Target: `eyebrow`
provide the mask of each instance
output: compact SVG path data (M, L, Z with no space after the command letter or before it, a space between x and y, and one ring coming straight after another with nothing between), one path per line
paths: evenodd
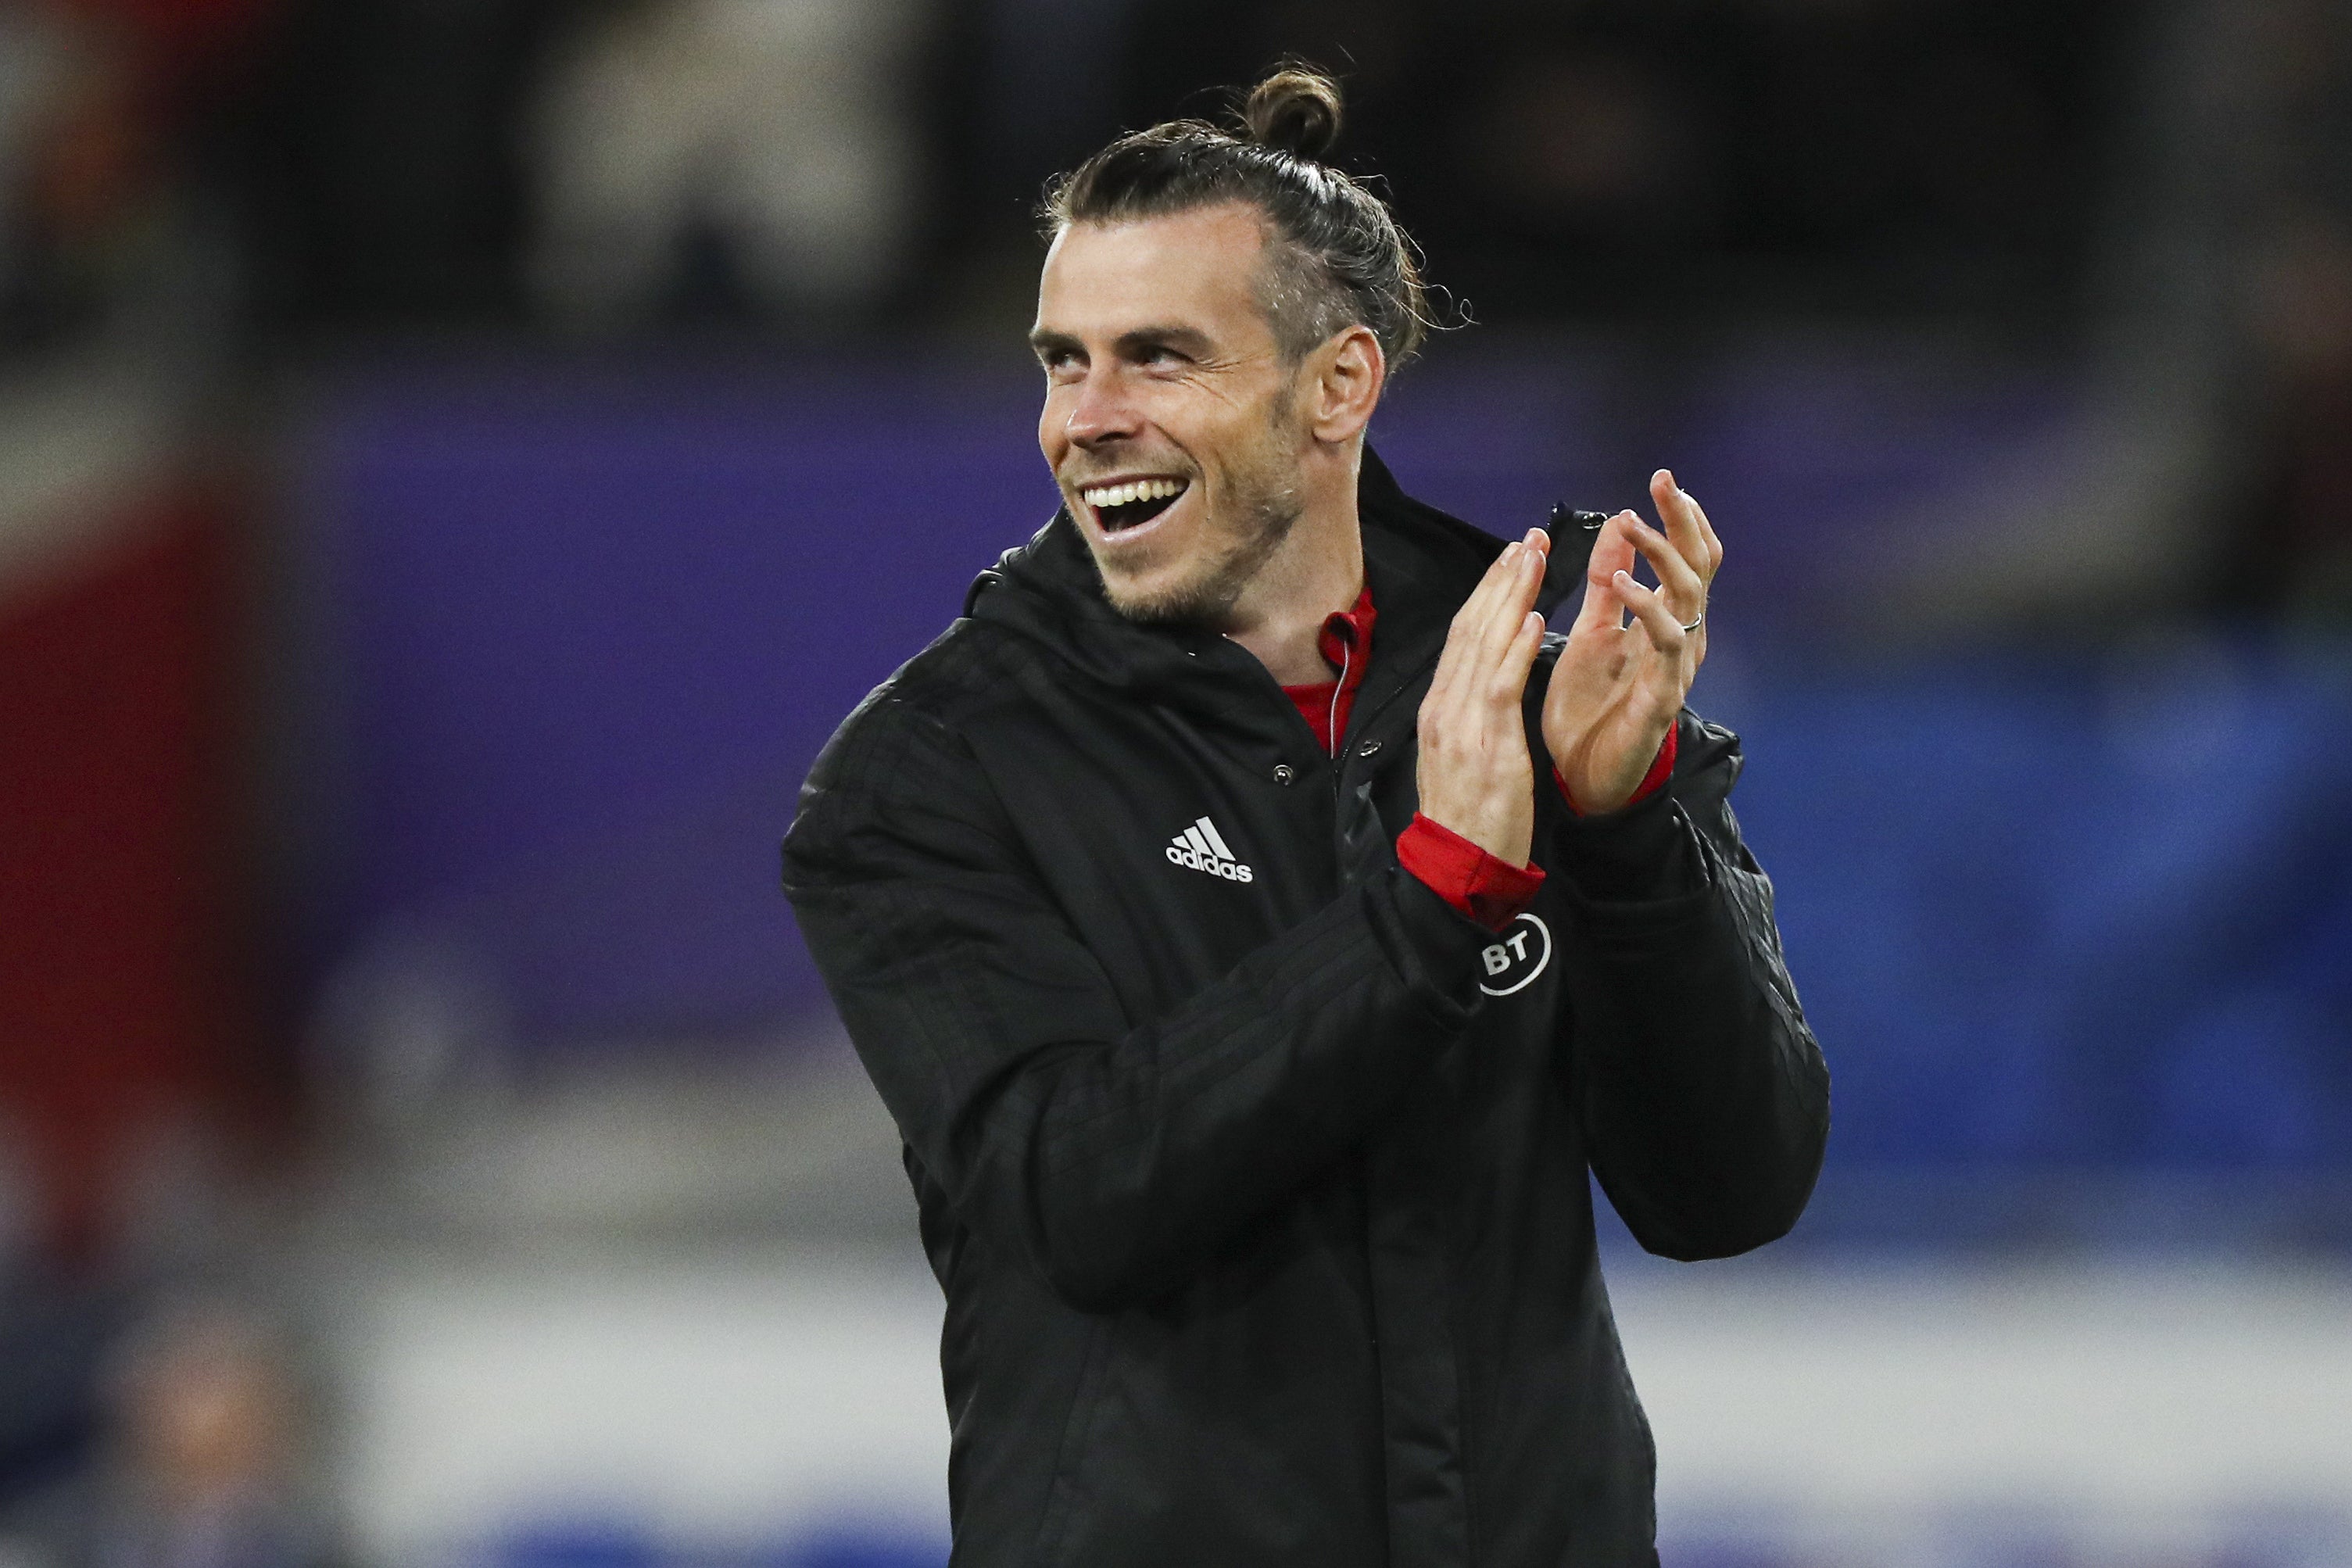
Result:
M1126 331L1114 340L1113 348L1123 354L1131 354L1139 349L1163 345L1198 359L1213 345L1207 334L1194 328L1175 325L1149 325ZM1042 354L1050 351L1083 352L1083 343L1069 334L1038 328L1028 335L1033 351Z

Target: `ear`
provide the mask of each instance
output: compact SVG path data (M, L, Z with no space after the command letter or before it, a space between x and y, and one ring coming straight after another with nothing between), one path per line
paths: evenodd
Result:
M1369 423L1385 382L1385 358L1377 337L1363 324L1352 324L1310 353L1301 373L1307 379L1305 405L1310 415L1309 426L1316 440L1339 444L1359 436Z

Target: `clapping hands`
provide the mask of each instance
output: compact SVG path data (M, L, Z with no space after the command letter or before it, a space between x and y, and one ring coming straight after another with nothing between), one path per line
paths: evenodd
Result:
M1583 600L1547 690L1541 721L1546 746L1577 810L1588 816L1614 811L1631 799L1674 724L1706 650L1704 608L1723 550L1698 503L1661 468L1650 484L1665 531L1651 528L1629 510L1607 520L1592 547ZM1506 547L1456 615L1418 718L1420 805L1424 815L1511 865L1528 863L1533 831L1533 775L1520 704L1545 626L1534 605L1551 542L1538 530ZM1647 559L1660 580L1654 589L1631 574L1637 556Z

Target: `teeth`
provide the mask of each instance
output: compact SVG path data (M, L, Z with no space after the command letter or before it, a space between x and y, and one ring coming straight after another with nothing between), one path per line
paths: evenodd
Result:
M1178 496L1187 488L1187 481L1173 479L1155 478L1085 489L1080 492L1087 503L1097 509L1112 508L1139 501Z

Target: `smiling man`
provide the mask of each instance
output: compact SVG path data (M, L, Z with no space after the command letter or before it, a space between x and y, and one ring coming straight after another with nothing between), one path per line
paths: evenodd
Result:
M1418 345L1426 314L1409 243L1378 198L1320 159L1339 128L1337 89L1298 69L1261 83L1234 133L1186 121L1125 136L1056 184L1033 342L1047 383L1038 436L1065 506L1034 539L979 576L963 616L851 715L816 764L784 848L785 886L855 1043L901 1131L926 1247L948 1302L942 1347L958 1565L1546 1565L1654 1563L1654 1452L1598 1273L1588 1171L1649 1249L1686 1260L1742 1252L1785 1233L1809 1197L1827 1132L1827 1075L1782 964L1769 888L1725 804L1740 763L1735 738L1685 710L1721 548L1699 504L1660 471L1656 529L1622 511L1559 558L1541 529L1507 543L1405 497L1364 442L1388 374ZM1543 616L1581 576L1583 603L1565 637Z

